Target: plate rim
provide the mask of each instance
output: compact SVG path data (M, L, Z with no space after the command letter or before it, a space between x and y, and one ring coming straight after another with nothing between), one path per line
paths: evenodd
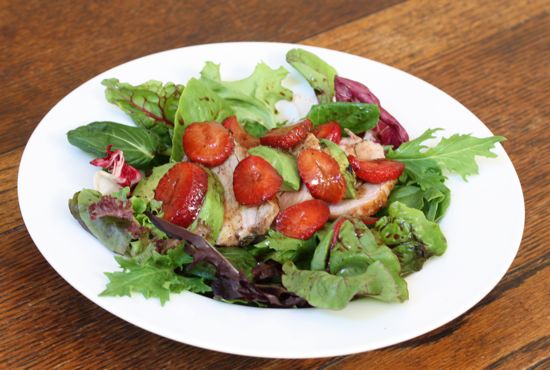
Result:
M21 213L27 231L36 247L52 268L72 287L92 302L108 312L133 325L160 336L182 343L206 349L225 353L257 357L299 359L329 357L359 353L383 348L416 338L455 320L460 316L476 305L496 287L508 271L520 248L523 237L525 225L525 204L523 192L518 174L508 154L499 143L503 153L513 170L514 180L519 187L518 200L521 205L521 231L518 236L517 246L514 254L510 256L506 262L507 268L501 273L495 275L492 282L476 296L474 303L469 302L451 314L447 315L449 318L438 321L424 328L412 336L405 334L387 341L381 340L374 346L365 346L357 345L351 350L346 350L318 353L311 351L302 355L282 356L256 350L238 349L231 348L224 349L209 345L199 341L186 340L185 342L173 336L162 333L146 324L136 322L120 315L112 310L107 303L102 304L100 299L91 293L85 291L71 282L61 270L60 272L36 242L34 233L28 226L29 214L22 198L22 169L28 165L29 147L39 127L52 111L81 88L92 80L103 74L107 74L112 70L140 60L163 54L167 54L184 49L216 47L229 44L239 47L241 45L248 46L268 44L278 48L287 48L300 47L312 50L318 49L325 52L341 54L346 57L351 57L366 60L405 74L420 83L428 85L437 90L438 94L442 94L467 111L474 117L492 134L491 130L471 111L459 101L434 85L407 72L386 64L364 57L337 50L308 45L293 43L253 41L239 41L237 42L228 42L201 44L192 45L156 52L133 59L110 68L94 76L73 89L56 103L41 119L34 129L27 142L19 163L17 183L18 200ZM259 309L251 307L242 307L246 309ZM279 310L273 309L261 308L261 310ZM206 300L210 298L200 297Z

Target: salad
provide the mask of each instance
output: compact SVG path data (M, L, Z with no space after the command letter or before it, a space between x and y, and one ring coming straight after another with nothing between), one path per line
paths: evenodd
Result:
M135 293L166 302L172 293L193 292L227 302L265 307L316 307L342 310L352 299L367 297L387 302L403 302L409 298L405 276L421 270L428 258L444 254L448 244L438 224L450 206L451 192L445 183L448 174L459 174L464 180L478 172L475 156L496 157L490 150L505 138L498 136L484 138L455 134L429 146L438 129L430 129L411 141L405 127L381 106L380 101L364 83L341 77L335 68L306 50L291 49L285 59L310 84L318 101L299 122L280 122L276 105L280 101L293 101L294 93L283 85L289 71L259 63L249 77L235 81L222 80L219 65L207 61L199 76L183 84L149 81L136 86L111 78L103 81L106 99L131 117L135 127L113 122L93 122L67 132L69 143L96 157L90 163L99 168L94 177L94 189L80 189L69 201L69 210L80 225L114 253L121 270L106 273L109 281L101 296L129 296Z

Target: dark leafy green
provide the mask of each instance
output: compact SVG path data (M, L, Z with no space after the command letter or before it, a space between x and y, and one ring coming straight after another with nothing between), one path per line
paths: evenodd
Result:
M331 121L337 121L343 129L346 128L355 133L363 133L375 127L379 118L379 108L374 104L339 102L331 102L312 106L308 114L308 118L312 121L313 125L316 126Z
M335 69L313 53L307 51L302 49L290 49L286 55L286 61L294 67L308 82L313 89L320 103L326 103L331 102L334 96L334 80L337 73Z
M160 138L155 134L144 128L129 126L113 122L94 122L69 131L67 135L68 140L71 144L96 157L104 157L107 145L113 144L112 150L119 149L123 151L125 160L131 165L141 169L150 167L163 160L161 153L162 147Z

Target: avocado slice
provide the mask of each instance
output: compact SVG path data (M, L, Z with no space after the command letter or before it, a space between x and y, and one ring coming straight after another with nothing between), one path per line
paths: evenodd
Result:
M321 146L328 151L328 154L335 159L339 166L341 174L344 178L346 185L346 192L344 198L347 199L352 199L356 198L356 191L355 189L356 179L349 162L345 152L335 143L329 140L325 139L320 139Z
M283 179L282 191L298 191L300 187L300 177L298 171L296 159L291 155L282 151L266 146L258 146L250 149L247 151L252 155L259 156L271 164Z

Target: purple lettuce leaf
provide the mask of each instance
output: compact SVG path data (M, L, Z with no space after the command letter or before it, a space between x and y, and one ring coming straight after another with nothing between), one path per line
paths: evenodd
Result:
M337 101L350 102L360 102L374 104L378 105L380 112L380 118L377 126L373 129L373 133L378 141L384 145L391 145L395 148L399 147L402 143L409 140L408 134L401 124L388 112L381 106L379 100L368 87L358 82L338 76L335 76L335 95Z
M220 298L227 300L242 300L272 307L286 308L295 307L303 307L308 306L307 302L302 298L294 294L289 292L283 287L279 285L262 285L253 283L246 277L244 273L235 268L228 259L202 237L183 228L170 223L150 213L147 215L156 226L170 237L187 241L185 248L185 252L193 257L193 262L191 267L201 262L205 262L213 265L216 269L216 276L211 285L214 296Z

